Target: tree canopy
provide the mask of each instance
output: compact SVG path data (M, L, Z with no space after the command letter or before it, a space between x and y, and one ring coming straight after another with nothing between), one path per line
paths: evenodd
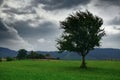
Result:
M105 31L101 27L103 23L103 22L102 18L98 17L99 16L94 15L87 10L85 11L87 12L77 11L77 12L70 15L63 21L60 22L60 26L62 30L63 28L63 32L61 36L57 41L57 47L61 52L64 51L76 52L80 55L82 55L82 63L81 67L86 67L85 62L85 57L89 52L89 51L94 49L94 47L98 47L100 46L100 42L101 38L105 35Z
M25 59L27 55L27 50L23 49L21 49L18 51L17 58L20 59Z

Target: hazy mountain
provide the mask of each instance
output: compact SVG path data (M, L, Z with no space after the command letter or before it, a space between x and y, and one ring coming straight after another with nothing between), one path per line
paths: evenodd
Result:
M17 55L17 51L11 50L7 48L0 47L0 57L4 58L5 57L15 57Z
M91 51L90 52L86 57L86 59L97 60L113 59L117 59L118 60L119 59L120 61L120 49L105 48L96 48L95 50ZM67 52L59 53L56 51L51 52L47 52L43 51L45 52L41 51L36 51L39 53L46 54L50 54L52 56L57 58L58 56L60 59L71 60L81 59L81 56L76 53L72 52Z
M86 59L97 60L114 59L118 59L117 60L119 59L120 61L120 49L116 49L106 48L96 48L95 50L91 51L90 52L86 57ZM76 53L72 52L67 52L59 53L56 51L48 51L50 52L46 51L35 51L40 54L45 54L43 55L48 54L49 54L53 57L58 58L59 56L60 59L71 60L81 59L81 56ZM0 47L0 57L15 57L17 55L17 51L11 50L7 48L4 48Z

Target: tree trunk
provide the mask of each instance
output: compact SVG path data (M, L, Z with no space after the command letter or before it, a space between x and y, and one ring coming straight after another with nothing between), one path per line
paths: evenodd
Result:
M87 68L85 61L85 56L82 56L82 63L80 67L81 68Z

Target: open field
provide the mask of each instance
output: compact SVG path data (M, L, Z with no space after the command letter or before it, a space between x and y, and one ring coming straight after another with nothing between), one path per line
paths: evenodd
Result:
M0 80L120 80L120 61L87 61L87 66L89 66L88 69L80 69L79 67L81 63L81 61L74 61L54 60L23 60L19 61L3 62L0 62Z

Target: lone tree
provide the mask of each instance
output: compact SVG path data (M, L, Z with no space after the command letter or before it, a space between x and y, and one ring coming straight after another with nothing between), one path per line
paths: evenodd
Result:
M27 55L27 51L25 49L21 49L18 51L17 58L20 59L25 59Z
M62 52L64 51L77 52L81 57L82 55L82 63L80 67L82 68L86 68L85 58L86 56L89 52L89 51L94 49L94 47L99 47L100 45L100 41L101 39L105 34L104 28L103 30L101 27L103 23L103 20L99 17L94 15L88 11L86 9L86 12L77 11L77 12L73 14L68 16L65 20L60 22L61 29L63 29L63 33L59 39L57 39L57 47L61 53Z

